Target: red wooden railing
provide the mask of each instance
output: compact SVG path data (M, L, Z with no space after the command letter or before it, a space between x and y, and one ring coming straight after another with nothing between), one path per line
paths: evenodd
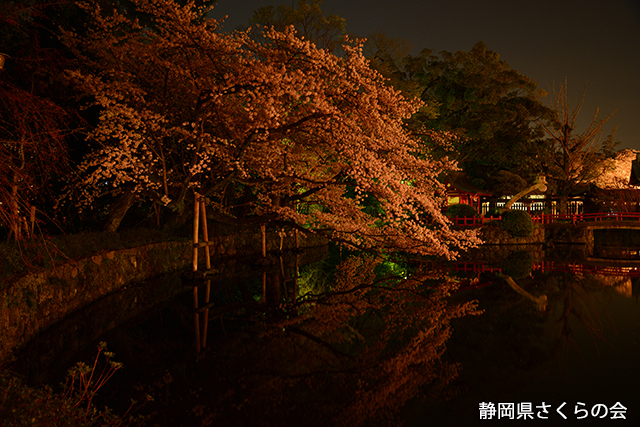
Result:
M534 223L549 224L558 222L575 224L584 222L613 221L636 221L640 222L640 212L612 212L608 213L595 213L562 215L558 214L547 214L533 215L532 219ZM478 227L492 221L501 220L501 217L456 217L451 219L456 226L467 227Z
M543 272L555 271L556 272L566 272L588 274L594 275L594 274L610 276L640 277L640 269L637 267L590 264L572 263L548 261L544 261L535 264L532 270L539 270Z
M561 215L548 215L532 216L533 221L544 224L548 224L556 222L569 222L573 224L581 222L614 221L640 221L640 212L611 212L607 213L591 213L583 214Z
M534 263L532 270L544 272L566 272L588 274L592 275L596 274L600 275L613 276L640 277L640 266L617 266L598 264L580 263L547 261ZM501 268L484 263L480 261L472 262L460 262L451 263L443 263L433 262L429 265L432 270L439 271L474 272L474 273L491 272L498 273L503 272Z
M467 227L478 227L490 222L495 221L501 220L501 217L453 217L452 220L456 226Z
M439 261L426 262L429 270L436 271L441 271L472 272L476 273L487 272L501 272L502 270L500 267L492 266L480 261L466 261L448 262L444 263Z

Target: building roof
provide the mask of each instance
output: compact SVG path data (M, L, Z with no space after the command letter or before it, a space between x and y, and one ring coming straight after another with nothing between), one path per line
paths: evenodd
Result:
M613 200L617 200L623 202L640 202L640 189L602 189L597 187L592 190L594 197L604 198Z
M630 175L629 184L631 186L640 186L640 153L638 153L636 157L636 159L631 162L631 171Z
M465 173L460 171L455 171L457 172L452 172L446 177L445 184L447 191L451 191L453 189L463 193L472 194L483 196L489 196L492 194L485 190L481 189L473 184L469 178Z

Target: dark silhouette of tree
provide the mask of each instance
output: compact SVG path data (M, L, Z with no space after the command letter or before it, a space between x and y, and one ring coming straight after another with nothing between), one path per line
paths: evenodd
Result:
M560 198L559 210L562 215L567 213L568 197L591 182L603 172L604 160L613 156L615 148L618 143L615 139L615 129L607 136L603 138L605 125L614 113L603 119L598 119L599 109L596 110L587 128L581 132L578 131L576 121L581 111L586 94L585 90L573 108L569 98L567 80L558 91L553 91L551 102L553 117L551 122L540 121L541 126L548 137L545 158L548 177L555 187L555 192Z
M33 224L37 204L48 191L49 178L65 171L68 160L65 138L66 134L64 121L69 117L66 111L49 100L37 96L0 80L0 222L9 228L11 236L16 240L22 239L32 233Z
M68 136L77 132L81 121L68 100L74 96L62 79L62 71L67 61L65 53L50 29L53 24L49 17L60 13L66 2L54 3L33 0L22 2L5 2L0 11L0 45L8 57L4 67L0 72L0 223L8 228L10 237L19 240L31 234L35 221L53 217L51 187L55 177L59 177L68 170Z
M543 93L538 91L534 82L514 69L495 52L490 50L483 42L479 42L469 52L459 51L454 53L443 51L437 56L425 48L418 56L408 55L397 61L387 61L397 79L419 85L419 98L429 107L414 115L410 123L413 129L419 133L422 128L453 132L459 135L444 153L456 159L471 178L481 187L486 186L491 176L501 170L507 170L520 176L527 180L539 173L537 157L543 133L538 121L549 114L549 110L539 101Z

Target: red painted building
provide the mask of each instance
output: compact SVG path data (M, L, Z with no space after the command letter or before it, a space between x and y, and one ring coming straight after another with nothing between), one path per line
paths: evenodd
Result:
M445 185L447 193L447 199L448 205L459 204L466 204L474 207L479 214L482 214L482 204L483 198L491 196L492 194L475 186L467 176L462 172L453 172L446 178Z

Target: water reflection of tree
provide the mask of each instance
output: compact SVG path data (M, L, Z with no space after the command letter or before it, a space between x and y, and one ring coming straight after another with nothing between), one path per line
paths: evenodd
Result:
M556 273L546 278L550 285L558 289L555 299L555 311L557 317L553 325L553 335L556 339L556 343L562 350L562 358L566 363L568 350L572 344L577 345L574 334L577 328L582 328L591 335L596 346L601 342L606 344L607 340L602 331L602 324L595 307L595 293L603 290L603 284L596 276L568 273Z
M472 292L456 295L456 300L465 301L471 298L478 298L480 309L485 309L484 314L478 318L468 319L461 319L454 321L455 333L449 342L446 358L462 364L464 374L457 384L463 392L470 392L487 402L498 398L492 385L504 378L515 378L518 372L534 370L548 359L552 350L541 341L552 313L548 310L540 311L540 305L515 290L502 278L494 276L493 285ZM533 295L544 295L548 292L535 276L517 279L517 284Z
M601 322L594 307L596 293L605 291L599 278L562 272L544 273L534 271L531 276L519 278L517 284L531 294L536 296L547 295L547 308L543 311L531 298L514 291L510 285L498 279L494 286L474 292L471 296L479 299L479 307L488 309L478 319L461 319L453 323L457 332L449 342L447 358L461 363L465 372L461 386L475 387L479 384L489 384L499 377L528 378L521 379L520 383L530 383L539 379L536 375L544 373L538 370L550 360L558 359L566 367L569 350L577 345L574 334L583 329L592 335L594 343L607 343L602 333ZM488 400L497 398L493 389L486 396ZM482 396L483 389L470 390ZM468 297L460 294L460 300Z
M533 297L547 296L547 308L543 312L531 297L516 291L503 280L492 273L483 273L481 281L492 281L493 285L455 294L454 302L463 302L472 298L477 299L479 308L485 310L482 316L456 319L452 321L454 332L447 343L447 349L442 359L461 364L460 375L451 385L460 391L459 397L449 403L443 402L421 401L415 407L436 424L477 419L477 402L516 401L549 401L567 399L566 389L549 387L549 384L561 385L563 381L585 373L568 365L568 361L579 362L582 357L589 358L593 347L585 348L592 341L601 349L609 345L602 329L610 320L603 311L602 299L618 297L620 281L609 276L577 275L567 272L543 272L534 268L514 281ZM557 374L562 375L561 379L553 378Z
M394 276L379 277L375 271L381 260L370 257L349 257L339 266L329 289L271 309L266 315L269 321L246 332L223 349L215 350L218 374L234 386L218 394L215 405L204 404L200 413L216 424L232 418L236 422L250 422L254 425L299 422L305 425L362 425L374 420L386 426L405 401L417 395L425 385L429 385L432 392L437 392L457 375L459 365L439 360L451 333L450 320L477 312L474 303L449 304L447 300L454 285L442 279L430 283L426 274L418 271L407 280Z

